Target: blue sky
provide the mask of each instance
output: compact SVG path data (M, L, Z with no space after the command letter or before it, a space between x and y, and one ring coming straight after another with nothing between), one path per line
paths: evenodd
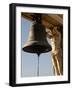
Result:
M21 54L21 77L32 77L37 76L37 68L38 56L35 54L24 52L22 49ZM39 68L39 75L42 76L49 76L54 75L53 72L53 68L51 60L52 59L51 56L51 52L47 52L49 53L44 53L40 55L39 60L40 61ZM21 46L23 49L23 46L27 41L30 27L32 23L32 22L28 20L23 17L21 17ZM49 41L50 43L50 40Z

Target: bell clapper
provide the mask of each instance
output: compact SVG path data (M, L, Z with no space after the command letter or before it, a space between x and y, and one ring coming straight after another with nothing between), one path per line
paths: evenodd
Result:
M38 53L37 52L38 57L38 61L37 68L37 76L39 76L39 58L40 54Z

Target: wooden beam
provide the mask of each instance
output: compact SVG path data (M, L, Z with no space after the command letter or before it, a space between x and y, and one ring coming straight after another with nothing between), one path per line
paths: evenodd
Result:
M63 20L60 16L56 15L49 15L52 19L56 20L58 23L63 24Z
M51 28L55 26L63 26L63 15L61 14L62 15L58 14L60 15L56 14L42 14L42 24L47 28ZM31 21L32 21L32 15L34 14L30 13L22 13L24 12L21 13L22 17L23 17Z

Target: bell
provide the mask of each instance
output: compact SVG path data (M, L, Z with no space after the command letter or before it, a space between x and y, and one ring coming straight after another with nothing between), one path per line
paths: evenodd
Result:
M39 54L51 51L51 49L52 49L47 40L46 35L45 27L40 23L36 22L35 21L32 25L32 26L29 32L29 36L27 41L24 45L23 50L26 52Z

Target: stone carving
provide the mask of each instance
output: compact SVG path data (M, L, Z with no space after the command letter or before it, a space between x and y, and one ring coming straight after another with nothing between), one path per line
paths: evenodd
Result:
M62 38L61 31L60 33L58 29L60 28L56 27L53 27L55 28L48 29L46 30L47 34L47 37L51 39L52 53L52 62L54 70L55 75L62 75L63 73L63 59L62 46Z

